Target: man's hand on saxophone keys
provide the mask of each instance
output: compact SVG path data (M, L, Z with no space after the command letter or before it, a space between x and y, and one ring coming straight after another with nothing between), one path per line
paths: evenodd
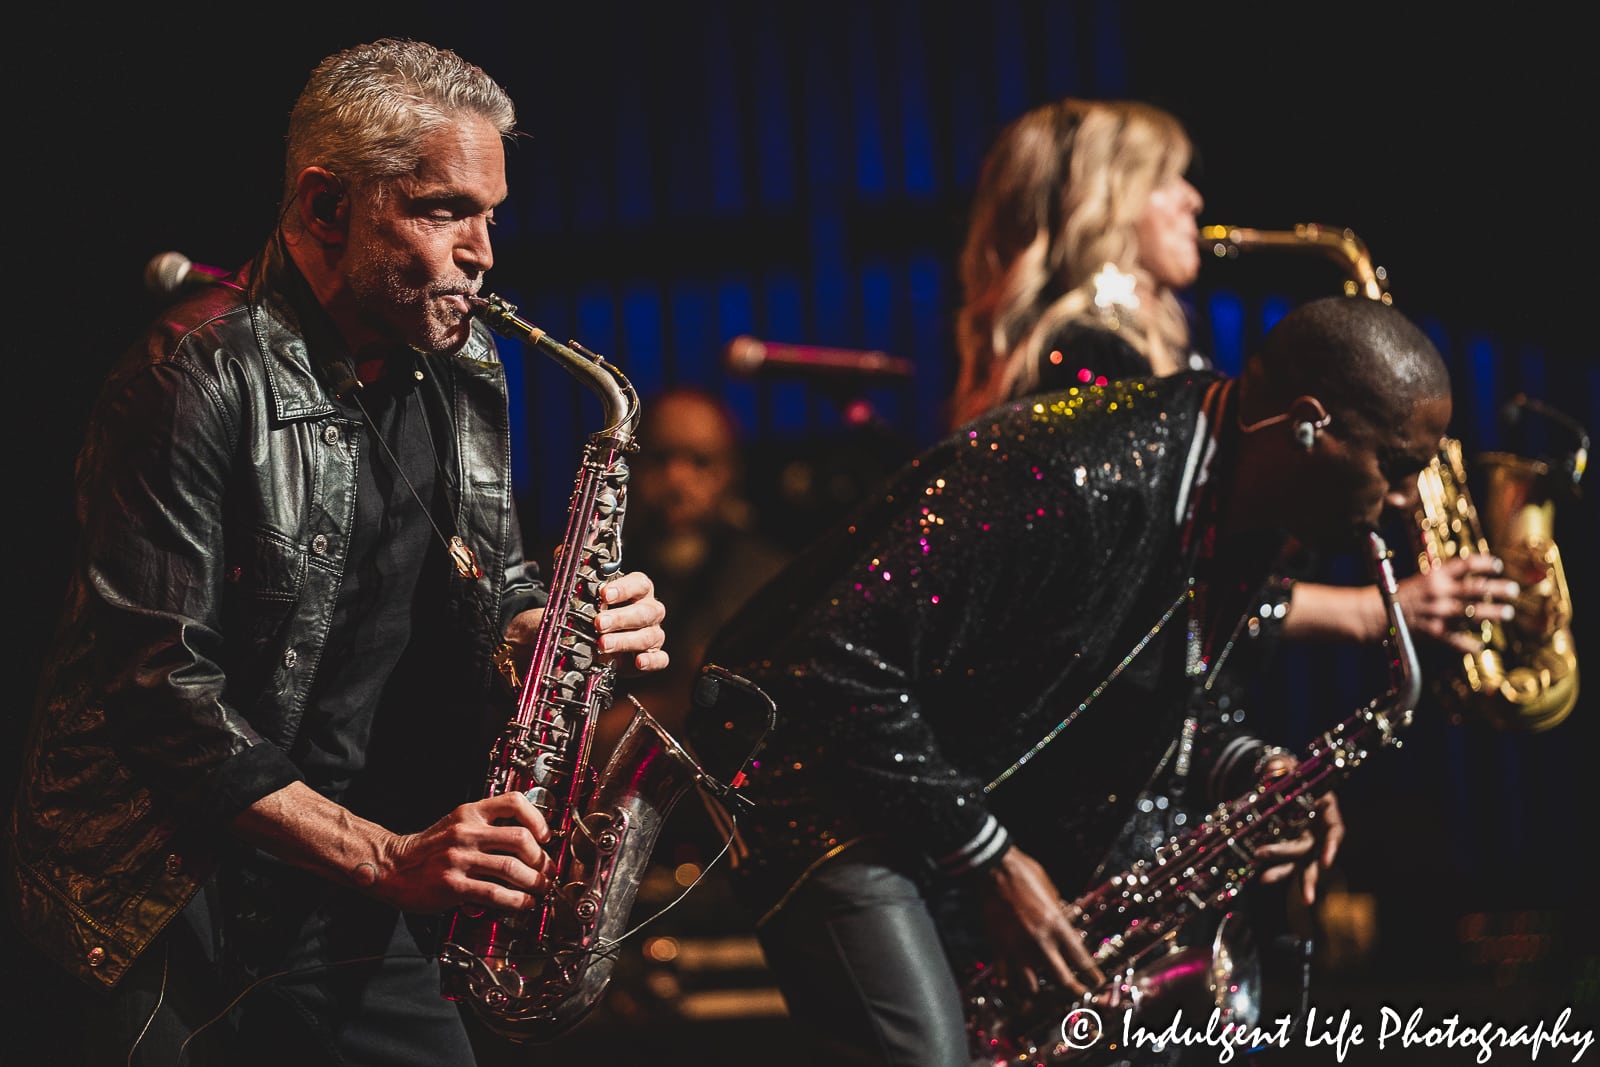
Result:
M435 913L463 904L514 912L535 906L550 888L555 864L544 848L552 834L543 814L521 792L511 791L459 806L428 828L416 834L394 836L373 868L370 893L409 913Z
M982 923L994 947L996 972L1002 985L1020 981L1029 992L1037 992L1042 979L1078 995L1101 987L1106 981L1085 944L1075 907L1064 900L1041 864L1012 845L999 862L982 876Z
M655 596L653 582L643 571L618 575L600 587L601 609L594 618L599 654L615 662L624 673L660 671L669 665L669 656L663 649L666 608ZM521 678L533 653L544 608L536 608L520 613L506 626L502 640L512 651L512 657Z
M1513 603L1522 592L1518 582L1501 577L1503 566L1501 560L1493 555L1476 554L1452 558L1426 572L1416 573L1397 583L1397 598L1412 632L1435 639L1463 653L1471 654L1483 650L1479 624L1485 621L1509 622L1515 614Z
M602 611L595 617L600 654L613 658L619 669L646 672L662 670L668 666L669 658L663 647L665 636L662 624L666 615L665 606L655 597L653 582L643 571L620 575L601 586Z
M1519 583L1504 576L1503 561L1492 554L1456 556L1398 581L1396 597L1412 635L1424 637L1470 655L1482 650L1481 623L1509 621L1516 612L1513 603L1524 591ZM1384 639L1388 629L1387 609L1376 585L1343 586L1303 581L1294 583L1284 622L1284 637L1295 640L1339 639L1373 643Z
M1345 832L1336 795L1329 791L1316 799L1306 825L1296 837L1262 846L1252 855L1261 866L1260 882L1265 885L1293 878L1298 884L1300 898L1307 907L1315 903L1317 885L1321 874L1332 866ZM1297 758L1280 747L1265 748L1257 764L1257 777L1265 784L1292 772L1298 763Z

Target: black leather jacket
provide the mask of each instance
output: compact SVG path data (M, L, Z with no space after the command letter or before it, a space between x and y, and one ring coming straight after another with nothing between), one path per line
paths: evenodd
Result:
M76 469L81 537L61 632L43 671L10 832L12 906L25 934L76 974L112 986L202 884L229 840L222 824L253 798L230 797L217 771L232 760L282 759L294 743L322 655L344 571L363 432L331 403L328 387L326 329L295 270L271 251L242 288L216 285L172 307L119 362L105 385ZM463 638L451 669L486 700L505 699L491 660L503 626L514 613L544 602L537 572L525 562L513 498L505 373L486 327L476 323L468 343L456 357L433 359L452 399L459 468L452 477L456 528L477 551L483 578L452 583L446 611Z

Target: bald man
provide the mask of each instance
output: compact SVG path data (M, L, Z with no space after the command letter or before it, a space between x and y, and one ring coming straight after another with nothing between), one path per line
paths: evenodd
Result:
M751 852L736 880L795 1019L827 1062L965 1066L968 1056L954 945L970 946L1013 981L1079 990L1102 982L1062 902L1149 851L1148 813L1196 812L1247 790L1285 757L1218 697L1257 670L1248 623L1285 540L1337 549L1379 520L1385 506L1406 506L1452 415L1448 373L1434 345L1399 311L1371 300L1337 297L1302 305L1278 323L1237 381L1202 372L1038 395L994 409L923 453L752 600L713 640L708 657L753 679L777 701L780 722L747 789L757 805L740 830ZM1336 802L1328 795L1310 832L1260 851L1261 882L1293 885L1308 904L1343 835ZM691 713L690 740L721 729L716 708Z

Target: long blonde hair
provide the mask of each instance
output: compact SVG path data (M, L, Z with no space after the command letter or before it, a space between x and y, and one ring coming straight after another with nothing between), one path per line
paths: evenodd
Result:
M1137 226L1156 187L1186 172L1193 152L1190 140L1176 117L1153 105L1131 101L1094 101L1066 98L1032 110L1006 126L984 160L960 265L963 301L955 326L961 366L949 414L956 425L1007 399L1026 393L1037 384L1041 345L1072 319L1099 322L1093 278L1107 263L1137 278L1143 291L1158 293L1157 299L1142 298L1137 314L1119 316L1119 334L1152 364L1152 373L1175 371L1189 345L1189 323L1178 297L1139 265Z

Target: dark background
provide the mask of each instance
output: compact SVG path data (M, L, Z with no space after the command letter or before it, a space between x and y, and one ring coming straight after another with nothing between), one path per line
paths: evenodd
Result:
M1056 95L1146 98L1177 113L1199 146L1205 221L1279 230L1310 221L1352 228L1389 273L1393 298L1437 340L1456 378L1456 426L1469 454L1514 443L1498 417L1502 401L1522 389L1592 426L1600 415L1600 365L1587 319L1596 285L1592 135L1596 82L1579 18L1558 4L1501 5L1472 16L1453 4L888 3L515 5L463 2L445 5L194 7L87 14L35 5L9 22L10 181L13 469L24 475L11 518L16 589L5 747L15 749L58 602L70 543L70 468L93 391L116 352L160 305L141 285L145 262L168 248L228 268L250 256L273 224L286 113L311 66L333 49L383 35L417 36L460 51L507 85L528 135L511 156L512 198L500 213L491 285L555 335L579 338L625 368L641 391L693 380L723 391L742 417L772 533L798 544L881 469L937 434L953 372L954 267L979 158L1003 122ZM1533 736L1423 714L1403 750L1383 753L1341 792L1352 831L1333 886L1343 907L1369 916L1363 938L1325 936L1315 999L1373 1015L1379 1002L1510 1022L1600 1014L1600 964L1578 868L1595 841L1585 805L1600 714L1587 694L1566 724ZM562 374L506 350L519 404L520 498L532 552L558 537L590 403ZM1343 274L1332 262L1268 253L1208 265L1193 295L1199 340L1228 367L1292 301L1336 290ZM856 393L774 378L734 379L718 363L722 344L741 332L781 341L889 351L916 361L914 381L865 391L880 424L851 429L839 412ZM1298 738L1336 722L1372 695L1361 660L1310 653L1291 656L1271 683ZM1594 663L1593 496L1558 502L1557 529L1574 595L1580 657ZM683 1025L704 1064L769 1039L756 1020ZM809 493L784 495L777 474L800 461L813 474ZM1532 449L1560 452L1559 434L1535 432ZM607 1047L597 1027L570 1048Z

